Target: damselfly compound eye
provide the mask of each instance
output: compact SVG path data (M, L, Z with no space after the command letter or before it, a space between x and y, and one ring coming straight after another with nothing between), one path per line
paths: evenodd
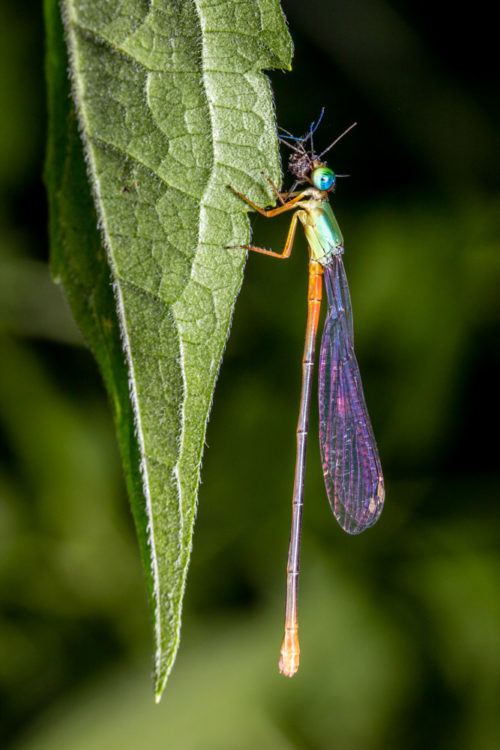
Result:
M327 191L331 189L335 186L335 173L329 167L324 166L320 167L317 167L311 174L310 178L313 186L323 191Z

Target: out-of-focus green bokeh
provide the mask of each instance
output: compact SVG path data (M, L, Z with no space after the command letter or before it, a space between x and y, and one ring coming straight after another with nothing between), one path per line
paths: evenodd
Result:
M144 585L110 415L99 374L47 269L46 205L41 177L45 132L41 4L32 0L0 10L0 712L2 747L24 749L124 750L158 746L174 750L441 748L488 750L500 747L500 613L496 394L498 390L498 294L500 223L498 64L496 26L485 3L461 10L412 2L289 0L284 5L296 47L294 72L271 74L280 124L300 135L326 106L316 145L323 148L355 119L360 125L330 153L330 166L351 178L339 181L334 204L346 241L345 263L351 287L358 357L386 477L387 503L379 525L356 539L343 534L332 518L322 483L313 407L306 490L300 599L302 666L291 682L278 674L306 290L306 250L302 238L288 264L250 256L216 392L207 441L180 653L161 705L154 706L150 676L151 640ZM285 239L286 221L254 221L256 242L278 249Z

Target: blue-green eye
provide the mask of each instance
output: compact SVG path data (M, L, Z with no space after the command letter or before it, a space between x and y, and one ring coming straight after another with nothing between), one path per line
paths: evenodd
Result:
M327 191L331 189L335 184L335 173L328 167L321 166L313 170L310 178L314 186L320 190Z

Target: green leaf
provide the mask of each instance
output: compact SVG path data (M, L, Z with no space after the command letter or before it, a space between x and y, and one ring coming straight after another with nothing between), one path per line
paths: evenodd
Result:
M111 398L147 580L156 640L155 681L159 700L178 647L182 599L190 553L205 429L215 383L244 266L244 251L226 250L227 244L245 244L250 240L245 206L226 188L229 183L265 205L274 199L261 171L280 183L279 160L270 86L261 69L290 66L291 44L277 0L228 1L132 0L66 0L62 4L75 111L71 104L65 75L66 61L56 0L45 0L48 35L47 71L51 120L46 175L51 211L52 268L55 278L63 283L75 316L98 361Z

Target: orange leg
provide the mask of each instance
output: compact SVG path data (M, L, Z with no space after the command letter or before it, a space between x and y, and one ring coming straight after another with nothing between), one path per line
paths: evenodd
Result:
M290 225L285 245L283 250L281 253L251 245L231 246L227 246L229 249L240 248L266 255L280 259L288 259L291 253L295 237L298 218L298 212L293 215Z
M286 202L281 194L273 182L266 174L262 172L263 175L270 185L281 204L285 206Z
M307 191L302 191L289 201L285 202L282 196L270 178L266 177L268 181L282 205L272 209L263 209L241 193L228 185L231 190L255 210L267 218L271 218L287 211L294 210L300 206L300 200ZM229 249L244 249L256 252L280 259L286 259L290 256L295 236L298 217L298 214L294 214L291 221L284 249L281 253L251 245L245 245L225 246Z
M267 218L271 218L286 211L293 210L307 191L303 191L289 201L285 202L277 189L271 181L267 178L283 205L270 209L263 209L241 193L232 187L228 185L231 190L255 210Z

